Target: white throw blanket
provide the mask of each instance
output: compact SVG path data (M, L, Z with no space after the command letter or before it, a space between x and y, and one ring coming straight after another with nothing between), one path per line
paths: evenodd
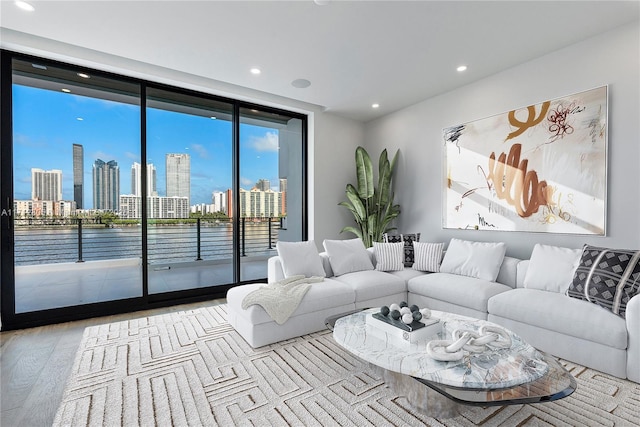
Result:
M325 279L321 277L313 277L307 278L302 275L295 275L278 282L266 285L255 290L245 296L242 302L243 309L255 304L262 306L272 319L281 326L286 321L297 308L312 283L318 283Z

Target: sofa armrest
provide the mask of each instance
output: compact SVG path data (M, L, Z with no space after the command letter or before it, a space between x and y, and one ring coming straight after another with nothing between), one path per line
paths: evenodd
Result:
M376 262L375 252L373 247L369 247L371 248L367 248L367 250L370 260L375 268L377 260Z
M282 262L279 256L273 256L268 259L268 283L275 283L285 279L284 271L282 266Z
M635 382L640 383L640 295L635 295L628 303L626 309L626 323L628 336L627 359L627 378Z

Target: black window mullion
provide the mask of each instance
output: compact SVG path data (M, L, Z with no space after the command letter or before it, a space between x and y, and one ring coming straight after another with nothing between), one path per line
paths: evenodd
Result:
M147 122L146 118L147 92L147 85L142 83L140 89L140 122L141 168L141 226L142 270L142 296L145 302L148 302L148 247L147 212L148 208L147 203L147 157L146 153L147 143Z
M0 148L0 259L1 304L2 325L13 322L15 317L15 274L14 265L13 192L13 129L12 122L13 118L12 103L12 56L3 51L0 54L0 75L4 77L0 81L0 115L1 119Z
M233 121L232 144L233 155L232 182L233 240L233 259L234 283L239 283L241 276L240 267L240 201L240 121L240 107L238 101L233 104Z

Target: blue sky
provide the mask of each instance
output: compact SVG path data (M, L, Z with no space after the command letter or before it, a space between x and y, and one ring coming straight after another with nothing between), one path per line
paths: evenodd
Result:
M31 199L31 167L47 170L60 169L63 173L63 200L73 200L72 144L81 144L84 148L84 208L93 208L92 181L92 164L97 159L117 161L120 168L120 194L131 194L131 167L134 162L142 163L140 157L140 126L138 106L91 98L60 92L15 85L13 89L14 115L13 119L14 149L14 196L16 200ZM231 187L232 175L231 122L161 110L151 109L147 111L147 160L155 165L157 173L157 187L159 195L165 195L165 153L186 153L191 155L191 204L210 203L212 191L225 191ZM242 124L241 128L240 149L241 163L240 178L242 188L250 189L260 179L269 179L273 190L278 190L278 130Z

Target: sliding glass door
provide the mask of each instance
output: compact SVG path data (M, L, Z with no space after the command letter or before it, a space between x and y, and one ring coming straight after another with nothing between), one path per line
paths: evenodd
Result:
M13 153L13 209L15 292L15 312L21 313L142 296L141 271L141 232L139 221L123 221L119 214L120 195L129 193L129 181L121 179L122 168L131 161L140 161L140 123L139 86L114 79L106 79L88 72L76 71L37 62L15 59L12 69Z
M304 115L4 51L0 52L0 106L2 111L0 159L0 252L2 328L14 328L147 308L154 305L224 297L228 289L238 284L266 281L268 257L275 255L277 240L295 241L306 238L305 161L306 119Z
M146 204L149 293L153 294L234 283L233 223L228 211L228 200L232 195L233 163L233 105L193 95L158 89L148 88L147 93L146 121L147 125L146 168L135 173L146 178L140 184L140 194L146 194ZM141 191L146 184L146 193Z
M292 241L302 240L303 233L302 222L302 211L303 175L301 159L303 155L303 120L281 113L276 113L257 108L240 108L240 153L239 200L240 254L240 273L242 281L248 281L267 276L266 259L276 253L275 247L277 240Z

